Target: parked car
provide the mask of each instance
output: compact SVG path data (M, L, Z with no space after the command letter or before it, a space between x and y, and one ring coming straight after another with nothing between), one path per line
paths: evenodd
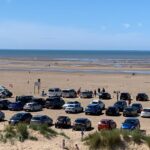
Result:
M41 111L42 109L42 105L39 104L35 102L29 102L31 103L26 103L23 108L25 111Z
M59 109L63 107L62 106L66 103L65 102L61 97L50 97L46 99L45 106L47 108L55 109Z
M67 90L62 90L62 97L65 98L76 98L77 96L77 92L73 89L65 89Z
M81 105L80 102L76 101L69 101L62 106L64 110L68 105L73 104L77 104Z
M128 118L122 123L121 128L122 129L128 129L129 130L140 129L140 123L139 119L135 118Z
M75 120L73 124L73 130L90 130L92 126L92 125L91 121L87 118L79 118Z
M86 91L82 91L80 94L80 98L92 98L93 96L93 92L88 90L84 90Z
M86 116L88 114L98 115L102 114L102 109L99 104L90 104L85 108L85 112Z
M105 112L107 116L119 116L120 115L119 108L114 106L109 106L106 110L106 112Z
M42 106L43 107L45 107L45 100L42 98L36 98L34 96L30 102L34 102Z
M48 91L48 96L51 97L57 96L60 97L62 96L62 92L60 88L50 88Z
M49 126L53 124L53 120L51 118L46 115L36 115L32 117L30 123L30 124L35 125L43 125L44 124Z
M11 102L9 100L3 99L1 100L0 101L0 110L7 110L8 108L8 106Z
M0 98L7 98L12 97L13 93L9 91L6 87L2 86L0 86Z
M68 105L65 109L65 112L68 113L76 113L83 112L83 107L81 105L77 104L72 104Z
M128 106L130 107L126 107L123 111L123 116L128 117L133 117L138 116L138 113L136 108L132 107Z
M131 96L130 93L124 92L120 94L120 100L131 100Z
M0 112L0 121L3 121L5 119L5 115L1 110Z
M55 124L55 128L67 128L71 127L71 119L67 116L59 116L57 119L56 123Z
M22 103L18 102L13 102L8 105L8 109L14 111L19 111L23 110L23 106Z
M27 103L29 103L34 97L30 95L25 95L27 96L21 95L23 96L16 96L16 102L21 102L23 106Z
M137 108L137 112L140 113L141 113L141 112L143 109L142 104L138 103L133 103L131 106L135 108L136 110Z
M136 97L136 101L148 101L149 99L148 95L144 93L138 93Z
M113 105L119 109L119 111L123 111L127 106L127 102L123 100L119 100L121 101L118 101Z
M101 109L104 110L105 109L105 105L102 101L98 100L91 100L93 101L89 104L96 104L100 105Z
M150 108L144 108L141 113L141 117L150 117Z
M114 120L110 119L102 119L98 124L98 129L99 131L105 129L115 129L117 126L116 122Z
M19 113L18 113L12 116L9 121L9 124L14 125L18 124L19 123L28 123L29 124L32 117L33 116L29 113L23 112Z
M109 99L107 100L111 99L111 94L107 92L101 92L103 93L99 93L99 99L102 99L106 100Z

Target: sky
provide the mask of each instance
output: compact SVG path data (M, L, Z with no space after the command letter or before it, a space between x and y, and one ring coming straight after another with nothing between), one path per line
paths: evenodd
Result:
M150 0L0 0L0 49L47 49L82 50L150 50L150 8Z

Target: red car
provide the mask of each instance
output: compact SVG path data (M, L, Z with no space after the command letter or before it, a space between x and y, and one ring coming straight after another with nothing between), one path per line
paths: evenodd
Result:
M107 130L111 129L109 130L114 129L118 126L117 125L116 122L111 119L102 119L98 124L98 129L99 131L105 129L109 129Z

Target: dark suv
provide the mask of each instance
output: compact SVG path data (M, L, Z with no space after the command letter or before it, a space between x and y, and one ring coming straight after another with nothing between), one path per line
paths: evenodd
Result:
M25 104L30 102L33 98L33 96L29 96L31 95L27 96L16 96L16 102L21 102L23 106L24 104L25 106Z
M57 109L61 108L62 108L62 107L65 103L65 101L60 97L50 97L46 99L45 106L46 108L50 108L54 109L57 108L55 109L59 108Z
M91 91L86 90L80 93L80 98L92 98L93 96L93 92Z
M55 124L55 128L67 128L71 127L71 119L69 117L65 116L59 116L57 119L57 120Z
M127 106L127 105L126 101L122 100L118 101L113 105L119 109L119 111L123 111Z
M131 100L131 95L130 94L126 92L127 93L123 92L125 93L121 93L120 96L120 100Z
M105 113L106 113L107 116L119 116L120 115L119 108L118 108L114 106L111 106L107 108Z
M11 102L8 100L3 99L1 100L0 101L0 110L7 110L8 108L8 106Z
M144 93L138 93L136 97L136 101L148 101L149 99L148 95Z
M100 106L101 105L95 104L89 104L85 110L85 113L86 115L89 114L99 115L102 114L102 110Z
M106 100L109 99L107 100L111 99L111 95L110 94L106 92L103 92L99 94L99 99L103 99Z
M138 114L137 109L136 109L133 107L128 107L126 108L125 108L123 112L123 116L128 117L134 117L138 116Z

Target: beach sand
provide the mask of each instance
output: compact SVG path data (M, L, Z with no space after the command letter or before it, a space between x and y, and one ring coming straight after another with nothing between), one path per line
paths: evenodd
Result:
M104 87L112 96L112 100L104 100L106 107L113 105L116 101L116 96L114 93L114 91L128 92L131 93L133 101L131 102L135 102L135 98L138 92L145 92L150 96L150 75L146 75L118 74L105 74L79 73L81 72L74 73L58 72L50 71L52 72L42 71L32 71L29 69L39 66L44 68L49 62L41 62L38 66L38 63L34 61L35 62L29 61L31 62L22 61L22 64L16 63L11 63L7 59L6 61L10 63L5 64L0 63L0 69L8 67L6 70L0 71L0 84L5 86L13 92L14 96L11 100L15 102L15 96L24 95L34 95L34 83L37 79L41 78L41 90L44 89L46 93L49 88L58 87L62 89L70 88L79 89L81 86L81 90L90 89L88 90L93 90ZM0 144L0 150L8 149L13 150L20 150L24 149L37 150L57 150L62 149L62 143L63 137L59 136L50 140L45 139L38 135L39 139L38 141L26 141L23 143L18 142L14 145L6 144ZM97 130L97 125L100 120L106 118L111 118L117 122L117 127L120 128L121 124L125 119L122 115L118 117L113 117L105 116L105 114L98 116L92 116L88 115L88 116L83 113L75 114L66 114L64 110L57 110L45 109L41 112L35 112L31 114L45 114L53 118L54 123L59 115L68 115L71 119L72 123L77 117L88 117L92 121L92 125L95 129L91 131L85 132L85 136L92 132ZM81 150L88 149L81 141L81 133L77 131L73 131L70 129L56 129L58 132L65 132L70 138L70 140L66 140L66 144L73 150L74 145L78 144ZM147 133L150 134L150 119L143 118L139 117L141 124L141 129L146 130ZM85 108L91 101L91 99L81 99L77 98ZM11 111L4 111L7 120L17 112ZM59 66L52 66L59 68L68 68L68 63L65 67L65 63L61 64L59 61ZM141 102L144 107L150 107L150 102ZM7 122L0 123L0 128L2 128ZM15 68L22 68L27 71L19 70L15 70ZM91 69L91 66L86 65L86 68ZM8 87L11 83L14 87ZM35 96L41 96L36 93ZM113 67L109 66L109 68L114 69ZM64 100L68 101L71 99L66 99ZM14 68L14 71L10 69ZM100 66L97 68L100 69Z

